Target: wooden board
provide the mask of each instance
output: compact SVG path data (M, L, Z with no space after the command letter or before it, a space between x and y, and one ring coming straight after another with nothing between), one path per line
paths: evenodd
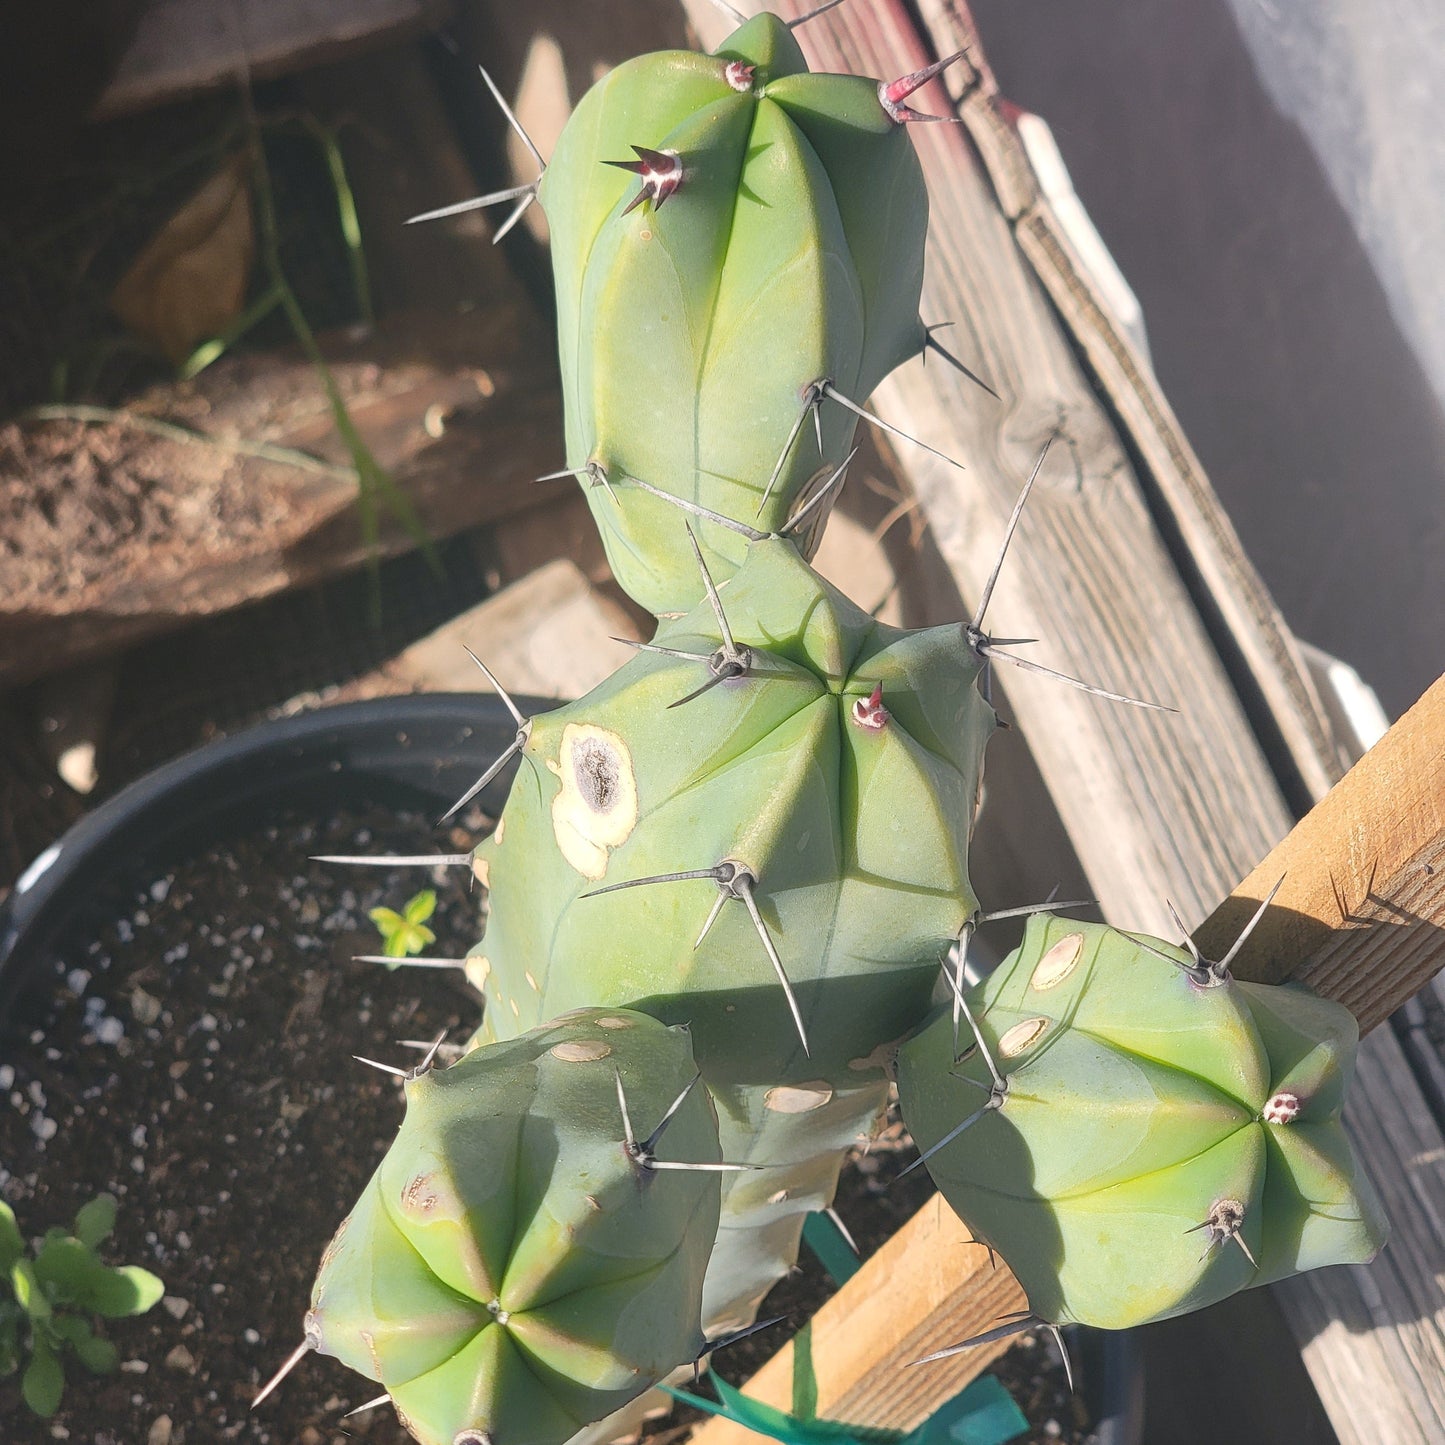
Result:
M299 355L251 355L220 361L190 386L157 389L96 428L77 420L15 423L0 431L0 448L9 447L12 484L46 488L62 455L77 487L106 486L137 511L116 533L96 536L91 557L78 545L63 559L11 553L0 561L0 684L11 684L140 638L361 564L370 553L358 510L358 487L316 371ZM392 317L365 342L338 335L325 348L356 428L413 506L425 534L437 538L548 500L548 492L528 484L551 464L561 423L549 356L540 362L524 338L527 309L501 304L484 314L456 319ZM381 507L380 555L416 545L406 530ZM197 439L146 431L154 420L197 433ZM315 459L313 466L259 449L285 448ZM88 447L98 476L75 460Z
M261 78L317 63L357 46L439 25L452 8L450 0L149 0L95 112L98 119L132 112L211 88L234 85L238 78Z

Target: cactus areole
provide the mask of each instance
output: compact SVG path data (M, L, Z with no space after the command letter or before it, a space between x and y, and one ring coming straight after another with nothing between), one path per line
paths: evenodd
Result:
M982 626L996 571L973 620L914 632L883 626L812 570L809 560L851 456L861 403L891 368L932 342L918 315L928 200L907 131L911 96L948 61L891 82L810 73L788 25L766 14L746 23L712 56L667 51L622 64L582 98L540 180L483 200L543 201L551 228L566 416L566 468L580 478L619 582L661 621L651 642L587 697L530 719L502 692L518 726L513 743L461 801L519 759L499 824L474 853L395 861L470 865L488 892L484 935L463 963L485 1011L462 1061L408 1078L402 1129L322 1261L302 1347L332 1353L372 1378L425 1445L589 1445L636 1427L647 1389L754 1319L764 1294L794 1263L806 1213L829 1206L845 1151L876 1127L894 1058L905 1118L948 1200L1015 1269L1038 1320L1122 1327L1169 1316L1308 1267L1370 1257L1385 1228L1339 1123L1356 1037L1350 1015L1299 990L1248 985L1164 942L1040 914L1003 968L965 995L957 957L983 915L968 878L969 843L994 718L985 668L1014 658ZM948 956L956 998L930 1018ZM1110 705L1131 700L1067 677Z

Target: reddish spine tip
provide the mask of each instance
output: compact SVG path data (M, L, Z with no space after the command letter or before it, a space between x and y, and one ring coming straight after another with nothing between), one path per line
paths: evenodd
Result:
M743 61L733 60L726 64L724 74L727 84L736 91L743 93L751 91L755 80L756 67Z
M890 713L883 705L881 684L877 684L867 699L855 699L852 710L853 721L859 726L872 731L881 731L889 723Z
M945 118L921 113L904 103L909 97L965 54L963 49L926 67L904 75L890 82L879 82L878 89L880 104L895 123L900 124L940 120Z

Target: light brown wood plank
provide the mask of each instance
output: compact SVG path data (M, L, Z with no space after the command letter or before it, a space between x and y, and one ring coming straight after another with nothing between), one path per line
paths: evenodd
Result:
M937 1194L864 1264L845 1289L822 1307L811 1321L811 1353L817 1382L819 1419L909 1430L956 1393L1008 1345L1005 1340L926 1366L909 1363L974 1334L1001 1315L1027 1308L1021 1288L1002 1264L996 1265ZM793 1346L781 1349L746 1385L748 1395L787 1408L792 1394ZM746 1445L757 1438L739 1425L715 1417L693 1432L695 1445ZM865 1300L873 1303L868 1313L859 1308Z
M1196 934L1209 956L1222 956L1256 907L1282 877L1280 892L1234 963L1239 976L1277 982L1287 975L1349 1005L1366 1031L1381 1022L1445 964L1445 680L1443 676L1395 726L1242 882Z

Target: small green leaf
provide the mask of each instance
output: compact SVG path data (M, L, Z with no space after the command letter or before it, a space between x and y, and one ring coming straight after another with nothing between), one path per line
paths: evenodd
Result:
M42 1288L33 1264L27 1260L21 1259L13 1265L10 1274L12 1286L16 1299L31 1320L41 1320L49 1317L51 1310L50 1303Z
M78 1317L69 1317L64 1322L66 1326L64 1333L67 1342L73 1348L78 1359L94 1374L110 1374L118 1368L119 1352L113 1343L94 1332L86 1321Z
M15 1215L10 1206L0 1200L0 1271L8 1275L15 1262L22 1257L25 1251L24 1240L19 1230Z
M111 1234L114 1228L117 1211L117 1201L113 1195L102 1193L82 1207L77 1213L75 1221L75 1236L87 1247L94 1249Z
M407 922L416 925L423 924L434 914L437 903L436 893L432 890L421 890L405 905L404 915Z
M158 1303L164 1293L164 1284L156 1275L138 1266L125 1266L115 1269L103 1268L88 1290L90 1308L109 1319L142 1314Z
M39 1416L48 1418L54 1415L59 1406L64 1387L63 1371L59 1360L49 1345L39 1338L35 1338L32 1357L22 1379L22 1394L28 1406Z
M58 1303L83 1302L97 1273L103 1269L92 1250L78 1239L57 1231L52 1231L47 1234L34 1262L35 1275L50 1299Z
M434 932L425 926L424 920L430 917L436 906L436 894L430 890L424 890L412 898L405 906L405 914L399 914L390 908L380 907L370 910L369 916L378 929L383 939L383 953L386 957L401 959L419 952L435 940Z

